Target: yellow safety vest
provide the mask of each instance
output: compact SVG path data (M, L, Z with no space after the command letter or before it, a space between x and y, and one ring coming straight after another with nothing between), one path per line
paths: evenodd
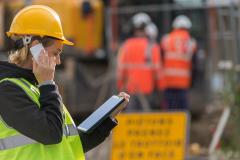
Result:
M6 125L2 119L0 121L0 159L3 160L85 160L81 141L78 132L74 123L69 113L64 105L63 106L64 124L63 129L63 133L62 141L58 144L48 145L44 145L22 134L13 128ZM0 80L0 83L4 81L9 81L21 88L30 97L33 102L37 104L38 107L41 107L39 101L40 93L38 88L26 80L22 78L7 78ZM3 107L8 107L7 105Z

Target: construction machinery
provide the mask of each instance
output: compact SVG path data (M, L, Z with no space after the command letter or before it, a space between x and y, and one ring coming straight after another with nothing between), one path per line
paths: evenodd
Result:
M62 0L55 1L49 0L33 0L29 1L23 0L12 0L8 1L0 1L0 10L1 14L0 19L0 44L3 48L3 46L8 46L8 41L4 41L3 34L8 28L12 19L16 12L25 6L29 4L39 4L46 5L54 9L60 15L65 35L68 38L75 43L74 47L78 50L77 54L93 55L99 49L103 48L103 12L103 5L102 1L98 0L88 0L90 1L82 0L66 0L68 1Z

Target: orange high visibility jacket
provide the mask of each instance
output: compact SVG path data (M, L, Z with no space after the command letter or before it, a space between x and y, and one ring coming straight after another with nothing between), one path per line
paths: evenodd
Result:
M164 58L163 62L165 79L165 88L171 88L186 89L190 88L191 78L192 56L196 51L197 46L196 41L192 38L187 30L179 29L175 29L170 33L163 37L163 38L160 45L164 54Z
M120 49L118 54L117 73L117 86L119 90L125 90L131 94L141 93L146 95L152 93L157 84L157 81L161 81L161 61L160 50L159 46L155 43L150 43L148 39L143 37L134 37L136 38L131 38L126 41Z

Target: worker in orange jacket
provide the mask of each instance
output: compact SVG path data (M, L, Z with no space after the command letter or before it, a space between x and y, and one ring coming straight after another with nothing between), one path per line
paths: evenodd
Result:
M195 40L191 36L189 32L192 26L192 24L188 17L183 15L179 15L174 19L173 24L173 31L168 34L164 36L160 44L161 48L163 52L163 61L165 80L165 86L164 97L166 104L167 108L172 109L188 109L189 105L188 98L188 90L190 86L191 80L192 58L196 51L197 45Z
M128 106L128 110L139 110L142 105L139 101L139 95L143 95L147 100L156 88L160 88L161 87L156 85L159 80L160 82L161 74L161 61L160 50L159 46L156 42L152 43L147 36L145 30L146 27L151 21L150 17L144 13L139 13L134 15L132 19L134 31L134 36L126 40L121 47L118 54L117 73L117 86L119 90L126 90L131 96L131 101Z

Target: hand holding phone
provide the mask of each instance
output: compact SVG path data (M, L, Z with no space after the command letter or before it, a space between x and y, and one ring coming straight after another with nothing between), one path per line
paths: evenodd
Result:
M35 76L38 81L39 85L40 84L46 81L53 80L54 78L55 68L56 64L55 57L50 55L49 57L49 55L47 51L46 51L41 43L39 43L30 48L30 51L33 57L33 72Z
M129 96L128 94L124 92L120 92L118 95L118 97L124 98L125 100L121 105L121 106L117 108L119 109L117 109L111 113L110 117L113 118L115 118L125 107L126 109L126 106L129 102L130 98L130 94Z

